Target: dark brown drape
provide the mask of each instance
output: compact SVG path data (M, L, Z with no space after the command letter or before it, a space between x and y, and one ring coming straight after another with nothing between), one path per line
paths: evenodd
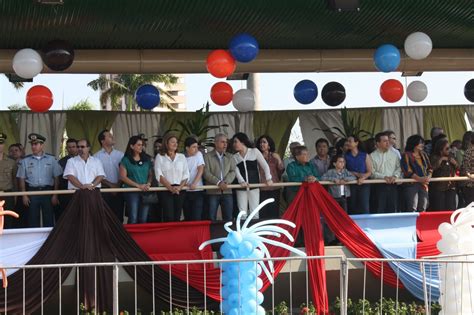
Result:
M103 200L99 191L78 190L74 195L68 207L42 247L27 265L103 262L142 262L151 260L140 248L123 228L113 212ZM7 303L8 313L15 314L23 312L23 279L25 282L25 310L27 314L33 312L41 307L41 284L42 272L38 269L26 269L24 273L22 269L8 277L9 282ZM95 308L100 311L112 312L112 267L97 268L97 304ZM189 291L189 306L203 307L204 299L203 294L191 287L187 287L186 283L172 276L172 303L177 306L183 307L187 306L187 297ZM89 310L95 306L95 279L94 268L80 268L79 277L79 284L80 300ZM43 268L43 304L59 290L59 268ZM164 302L169 304L169 273L155 266L154 270L155 288L155 296ZM137 266L137 284L152 293L152 266ZM5 290L0 288L0 312L5 312ZM71 272L72 268L61 268L61 280L64 281ZM133 279L134 277L134 267L124 268ZM167 240L155 240L158 242Z

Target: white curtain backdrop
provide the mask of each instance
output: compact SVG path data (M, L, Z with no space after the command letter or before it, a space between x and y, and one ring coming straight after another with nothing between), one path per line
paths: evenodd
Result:
M39 113L23 112L19 114L20 142L24 144L26 154L31 154L31 147L28 143L28 134L33 133L38 133L46 137L45 148L45 152L58 157L60 152L63 137L65 129L66 117L66 112L57 112Z
M335 142L336 138L330 131L323 131L330 128L337 127L343 129L340 110L330 110L328 111L307 111L301 112L299 116L300 126L304 142L310 152L310 156L314 156L316 153L314 144L318 138L326 138L331 143Z
M114 124L112 125L112 129L116 143L115 148L123 152L125 152L129 137L142 133L147 136L148 140L146 152L151 155L153 154L153 143L156 138L152 137L157 135L159 131L160 119L160 113L119 113L116 117Z

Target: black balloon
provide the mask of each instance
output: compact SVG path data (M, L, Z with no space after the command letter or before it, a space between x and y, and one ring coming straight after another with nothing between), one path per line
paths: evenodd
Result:
M329 82L323 87L321 95L323 100L327 105L332 106L337 106L341 104L345 99L346 98L346 94L345 89L343 85L337 82Z
M466 84L464 88L464 94L466 98L467 99L471 102L474 102L474 79L470 79Z
M74 58L74 51L72 46L69 42L61 40L53 40L46 45L43 50L43 60L48 68L54 71L61 71L65 70L70 67L73 62Z

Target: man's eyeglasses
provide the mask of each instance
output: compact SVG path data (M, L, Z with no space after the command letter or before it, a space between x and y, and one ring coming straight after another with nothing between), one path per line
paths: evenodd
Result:
M76 146L79 148L87 148L87 146Z

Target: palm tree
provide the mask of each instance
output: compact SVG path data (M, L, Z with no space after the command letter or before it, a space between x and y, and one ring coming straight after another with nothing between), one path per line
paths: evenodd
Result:
M11 82L13 86L16 90L18 90L24 87L24 82ZM10 78L9 74L4 74L4 75L10 82Z
M96 91L100 89L101 91L100 100L101 104L106 104L109 100L113 110L122 110L121 102L122 98L125 100L126 108L129 112L137 108L134 104L134 93L142 84L151 84L164 83L165 86L168 87L176 83L178 78L171 74L120 74L116 75L108 76L101 75L99 78L88 83L88 86ZM166 98L162 97L165 96L169 99L173 100L172 95L166 91L158 87L161 97L160 106L169 108L173 110Z

